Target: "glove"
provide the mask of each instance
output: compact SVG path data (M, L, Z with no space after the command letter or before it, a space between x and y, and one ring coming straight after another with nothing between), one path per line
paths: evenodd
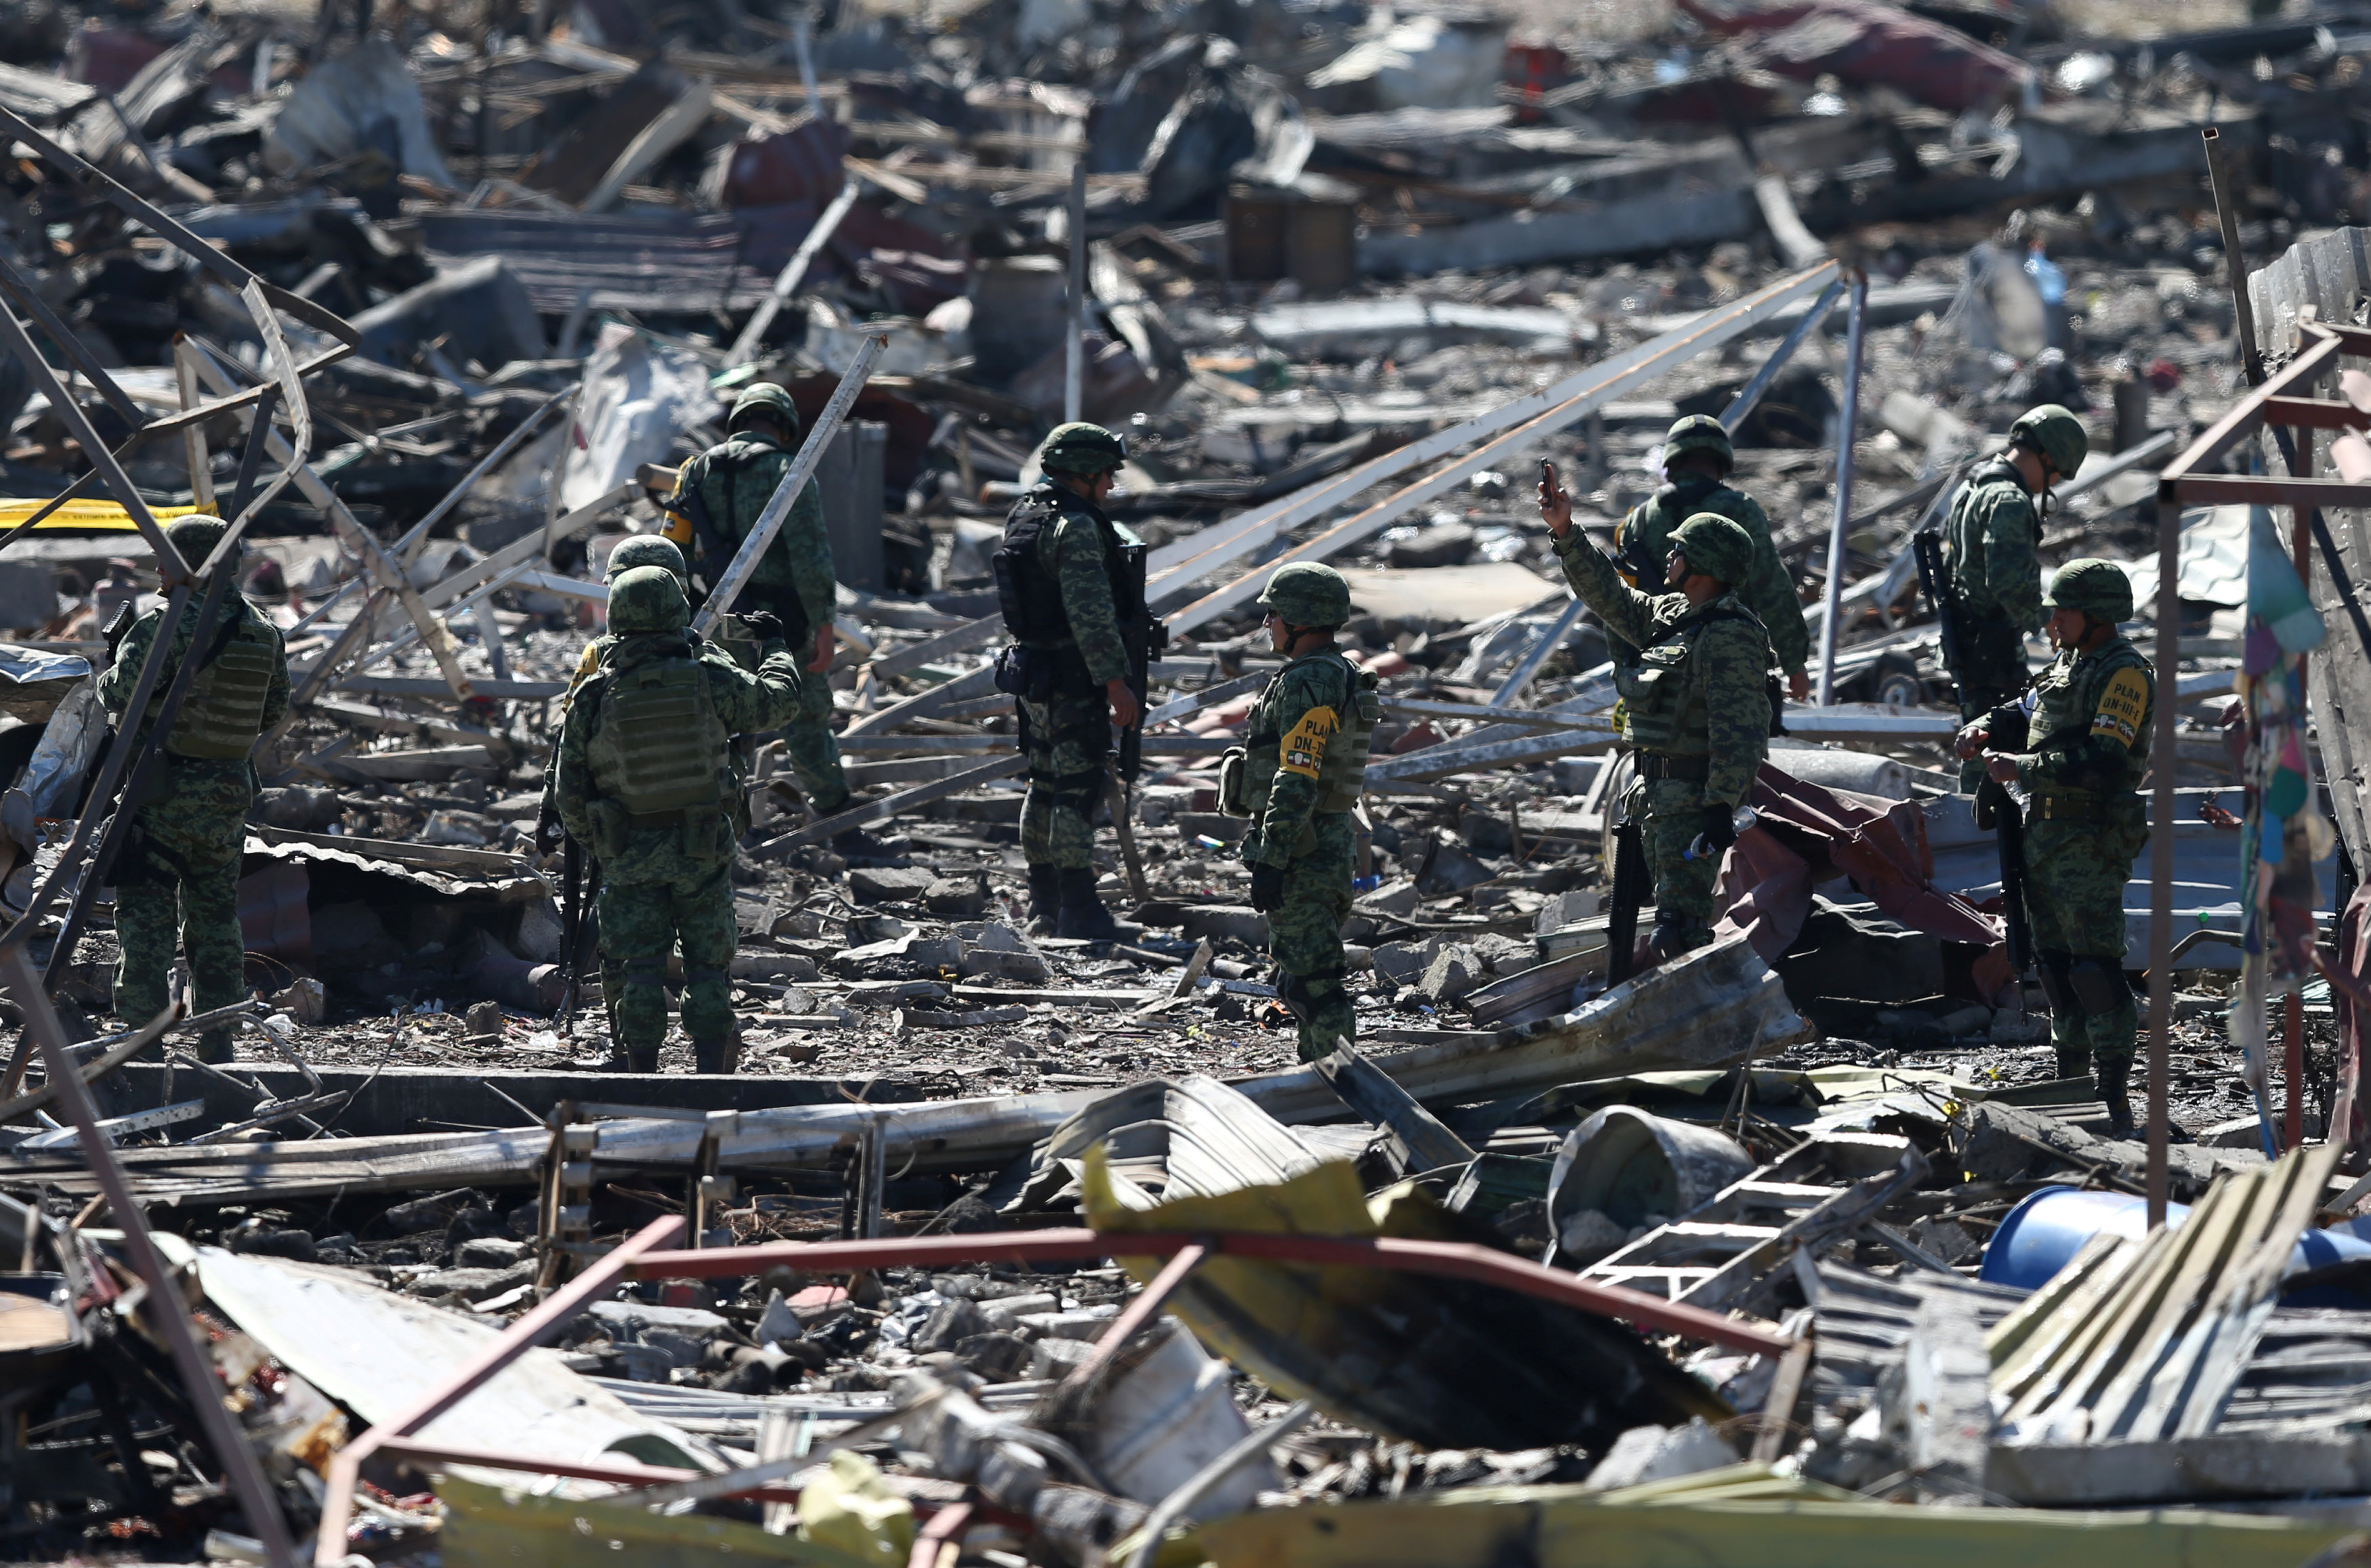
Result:
M1262 863L1255 866L1252 877L1250 897L1252 907L1257 912L1271 913L1280 908L1284 901L1284 871L1282 868Z
M783 640L785 628L780 617L769 612L756 610L740 613L738 617L751 637L760 644Z
M1737 841L1737 834L1733 824L1731 808L1725 806L1706 806L1703 812L1703 824L1698 839L1716 858Z

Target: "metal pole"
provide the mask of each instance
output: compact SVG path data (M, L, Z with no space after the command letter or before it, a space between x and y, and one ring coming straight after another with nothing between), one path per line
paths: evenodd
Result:
M1834 509L1828 550L1820 674L1816 700L1822 707L1833 703L1840 610L1845 564L1846 536L1852 496L1853 446L1857 420L1868 284L1865 271L1856 270L1853 275L1843 399L1837 437Z
M192 1333L176 1278L156 1251L141 1206L99 1124L97 1107L78 1070L65 1030L23 944L0 948L0 984L24 1017L26 1032L38 1043L62 1113L75 1127L84 1157L106 1198L130 1262L147 1287L142 1309L154 1337L163 1342L232 1493L273 1568L293 1568L296 1560L284 1518L245 1435L224 1406L221 1378Z
M2218 129L2208 126L2202 133L2212 190L2215 195L2226 270L2234 303L2236 332L2245 376L2250 386L2262 385L2266 375L2256 334L2235 204L2230 199L2231 185L2223 160Z
M1067 215L1069 231L1069 317L1064 388L1064 421L1076 421L1082 418L1083 339L1085 328L1086 250L1085 224L1086 173L1083 154L1073 164Z
M2296 1148L2304 1140L2305 1031L2300 980L2292 976L2284 1007L2284 1067L2285 1079L2283 1148ZM2291 541L2293 564L2310 598L2312 576L2307 518L2310 509L2293 506ZM2293 475L2310 478L2315 467L2315 432L2306 429L2289 462ZM2299 663L2299 702L2304 706L2310 666Z
M1841 277L1825 289L1729 403L1719 418L1723 426L1732 436L1757 405L1773 381L1812 331L1818 329L1845 285Z
M2177 767L2176 702L2173 694L2180 655L2180 505L2170 482L2160 486L2158 503L2158 582L2151 823L2150 1026L2148 1049L2146 1193L2148 1224L2152 1230L2165 1224L2168 1205L2168 1068L2172 1002L2171 963Z

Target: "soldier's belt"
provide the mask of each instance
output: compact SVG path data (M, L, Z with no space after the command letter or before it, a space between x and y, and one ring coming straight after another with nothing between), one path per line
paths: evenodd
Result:
M2033 822L2098 823L2110 820L2117 805L2117 797L2051 795L2037 795L2030 798L2027 820Z
M691 813L722 810L721 804L711 803L707 805L680 808L669 811L643 813L629 813L627 819L629 826L633 829L673 828L680 826Z
M1637 769L1638 778L1648 780L1674 779L1702 783L1709 778L1710 758L1706 756L1680 757L1645 752L1638 755Z

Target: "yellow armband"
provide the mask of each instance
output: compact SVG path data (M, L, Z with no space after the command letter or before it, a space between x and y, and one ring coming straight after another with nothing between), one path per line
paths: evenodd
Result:
M1332 708L1321 706L1308 710L1291 731L1283 736L1279 744L1279 771L1299 774L1313 780L1319 779L1328 741L1340 728L1339 717Z
M2147 711L2149 692L2147 677L2136 669L2123 669L2114 674L2100 699L2090 731L2093 735L2109 735L2129 748L2136 743Z

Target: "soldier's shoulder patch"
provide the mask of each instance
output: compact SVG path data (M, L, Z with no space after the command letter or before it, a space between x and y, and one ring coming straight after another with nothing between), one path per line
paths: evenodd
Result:
M2135 744L2147 711L2149 698L2148 677L2139 670L2128 668L2114 672L2101 695L2091 726L2091 733L2111 735L2128 747Z
M1297 723L1279 740L1279 771L1300 774L1313 780L1320 777L1328 743L1340 728L1339 716L1332 706L1316 706L1306 710Z

